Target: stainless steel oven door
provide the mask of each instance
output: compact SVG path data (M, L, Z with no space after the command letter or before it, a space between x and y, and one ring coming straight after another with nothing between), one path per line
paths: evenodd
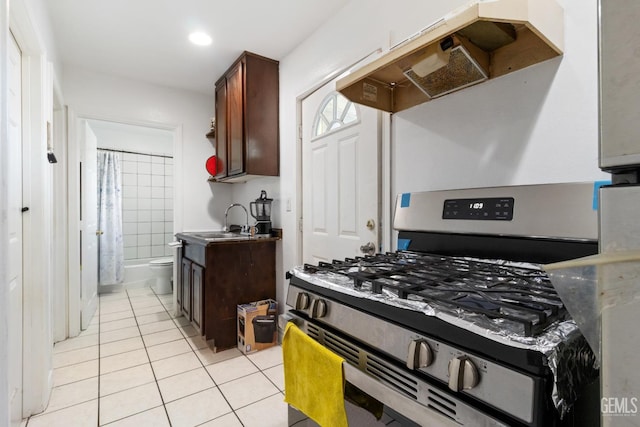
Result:
M355 337L369 346L389 356L446 384L457 392L464 393L503 411L526 423L531 423L534 419L535 384L531 377L479 356L431 338L422 336L412 331L295 286L289 284L287 296L287 305L302 313L319 325L325 324L349 336ZM469 374L468 369L474 369L476 380L466 386L457 387L455 379L462 383L470 380L474 376ZM430 356L428 361L420 361L420 351L422 347ZM450 365L454 362L460 362L460 375Z
M320 324L301 317L290 311L280 316L279 320L281 329L291 320L308 335L345 359L344 367L346 380L374 398L411 420L421 425L434 425L446 427L465 425L472 425L478 427L494 427L507 425L468 405L453 395L436 388L422 379L415 376L367 350L338 336Z

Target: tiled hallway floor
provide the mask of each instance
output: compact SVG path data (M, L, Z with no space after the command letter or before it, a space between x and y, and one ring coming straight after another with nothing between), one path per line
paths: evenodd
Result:
M53 391L46 411L27 420L27 427L80 426L141 427L219 426L223 427L244 426L287 426L287 407L283 400L284 383L281 348L277 346L246 356L235 349L214 353L183 317L173 318L173 295L155 295L150 288L142 288L101 296L98 311L89 328L76 337L56 344L54 351Z

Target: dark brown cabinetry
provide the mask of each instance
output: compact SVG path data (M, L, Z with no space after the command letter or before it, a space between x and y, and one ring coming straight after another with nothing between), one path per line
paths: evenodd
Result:
M180 254L181 275L177 292L179 309L183 314L216 351L235 347L237 338L236 324L237 312L237 305L270 298L275 299L275 239L253 239L244 241L218 242L211 243L197 239L191 239L187 233L176 236L183 241L183 248Z
M183 256L181 259L181 273L179 282L178 295L177 301L180 308L180 312L187 318L201 335L203 335L202 321L203 305L203 288L202 284L204 275L204 268L191 260Z
M192 262L186 258L182 258L181 263L181 272L180 285L178 291L178 296L177 300L180 307L180 311L183 315L189 319L191 318L191 268Z
M191 288L192 296L191 319L192 323L197 330L203 335L203 303L204 299L203 292L203 286L204 268L192 262L191 269Z
M220 181L243 181L253 176L277 176L279 172L279 87L278 62L246 51L216 83L215 99L216 117L216 154L218 161L216 179Z

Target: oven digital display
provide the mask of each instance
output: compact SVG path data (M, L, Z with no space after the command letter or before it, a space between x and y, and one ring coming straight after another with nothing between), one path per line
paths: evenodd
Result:
M503 198L488 198L466 199L449 199L444 202L443 214L442 219L448 219L475 220L499 220L510 221L513 219L514 205L514 198L508 197Z

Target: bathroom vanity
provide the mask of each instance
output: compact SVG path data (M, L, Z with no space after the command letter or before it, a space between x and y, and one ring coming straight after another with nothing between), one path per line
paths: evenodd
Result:
M236 347L237 332L236 327L237 305L250 302L276 297L275 272L275 246L277 237L262 237L258 238L234 233L216 232L177 233L175 237L183 242L178 257L177 305L179 310L186 317L214 351Z

